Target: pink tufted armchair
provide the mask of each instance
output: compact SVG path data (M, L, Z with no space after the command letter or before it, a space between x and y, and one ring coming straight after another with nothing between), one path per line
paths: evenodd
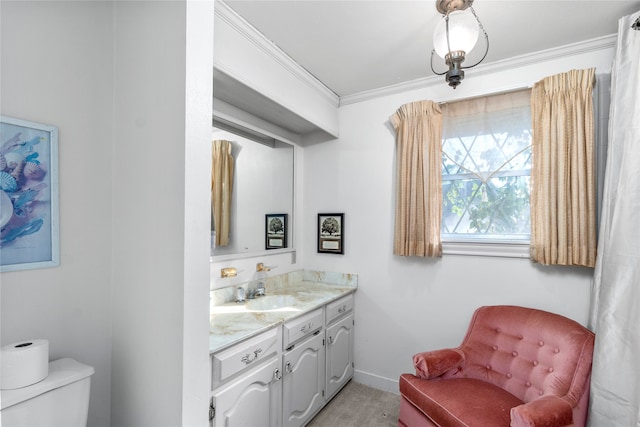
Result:
M420 353L412 356L417 375L401 374L399 384L401 399L398 425L410 427L427 426L479 426L484 427L513 426L585 426L587 415L594 334L576 322L562 316L539 310L513 306L486 306L475 310L466 335L460 347Z

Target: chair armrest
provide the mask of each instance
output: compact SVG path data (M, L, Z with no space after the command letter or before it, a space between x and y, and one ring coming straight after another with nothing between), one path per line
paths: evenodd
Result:
M511 409L511 427L537 426L550 427L554 427L567 426L573 424L573 414L571 404L560 397L554 396L546 396L518 406Z
M424 379L430 379L438 377L451 370L456 369L462 365L464 361L464 356L462 352L452 349L443 349L427 352L419 353L413 356L413 361L417 376Z

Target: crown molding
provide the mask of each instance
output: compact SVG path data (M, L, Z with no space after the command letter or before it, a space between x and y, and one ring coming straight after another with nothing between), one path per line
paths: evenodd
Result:
M215 15L226 22L232 27L241 35L271 58L286 71L312 89L335 107L339 106L340 99L337 95L310 73L296 62L276 45L269 40L253 26L238 14L222 0L216 0L214 10Z
M521 55L504 60L480 65L474 68L474 77L513 69L569 56L582 54L611 48L615 47L617 34L609 35L528 54ZM425 88L442 83L442 76L434 75L431 76L367 91L360 92L352 95L348 95L340 97L340 106L362 102L382 97Z

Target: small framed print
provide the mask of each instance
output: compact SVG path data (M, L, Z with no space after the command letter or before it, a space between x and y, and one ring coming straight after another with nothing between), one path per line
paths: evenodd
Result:
M318 253L323 253L344 254L344 243L343 239L344 233L344 213L318 213Z
M287 214L265 214L265 249L278 249L287 248Z

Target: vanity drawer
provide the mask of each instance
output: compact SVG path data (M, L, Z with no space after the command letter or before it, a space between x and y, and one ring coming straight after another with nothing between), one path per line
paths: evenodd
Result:
M331 323L335 320L347 313L351 312L353 310L354 302L354 297L352 293L346 296L335 301L331 303L327 304L326 309L327 325Z
M321 329L323 325L323 314L322 307L298 318L284 324L283 331L283 349L287 348L291 345L308 335Z
M279 351L279 328L275 328L212 355L212 389L238 373L257 365Z

